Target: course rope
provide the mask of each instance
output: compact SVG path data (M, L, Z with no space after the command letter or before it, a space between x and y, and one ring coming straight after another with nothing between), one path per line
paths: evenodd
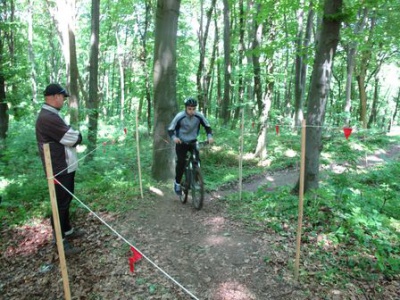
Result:
M76 200L94 216L107 227L116 235L120 238L131 247L134 247L137 252L157 269L178 286L195 300L199 300L194 294L187 289L170 275L160 267L136 247L131 244L127 239L118 232L110 225L97 214L82 201L59 182L56 182L64 189ZM55 177L51 178L49 179L55 179L53 178Z
M104 220L82 201L78 197L72 193L64 186L60 182L56 182L64 189L87 210L116 235L131 247L132 247L144 258L152 265L163 274L170 280L184 291L194 299L199 300L196 296L154 262L136 247L131 243ZM77 160L74 164L77 164L88 156L95 152L100 148L105 146L108 144L115 144L117 139L114 138L104 142L102 142L94 149L87 153ZM284 128L288 127L293 129L298 128L302 128L302 125L297 126L293 125L274 123L276 124L267 124L266 128L275 128L278 135L279 131L279 127ZM338 129L343 130L344 127L324 126L311 125L307 125L304 127L317 128ZM166 150L171 148L171 144L167 147L163 147L155 149L154 151L161 151ZM53 179L67 169L64 169L49 179ZM125 135L127 134L126 128L122 128ZM163 139L166 144L170 144L168 140Z

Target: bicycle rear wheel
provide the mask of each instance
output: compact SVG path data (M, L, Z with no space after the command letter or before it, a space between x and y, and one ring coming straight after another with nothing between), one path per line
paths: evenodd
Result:
M203 205L204 195L204 184L203 177L199 168L194 168L196 169L193 169L192 183L191 187L192 203L195 208L195 209L199 210L201 209Z

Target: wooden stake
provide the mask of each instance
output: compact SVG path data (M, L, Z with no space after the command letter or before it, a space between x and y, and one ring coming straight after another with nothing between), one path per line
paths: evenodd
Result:
M137 154L138 170L139 176L139 180L141 196L142 200L144 198L143 193L142 183L141 168L140 153L139 134L139 111L137 108L136 113L136 136Z
M243 199L242 198L242 179L243 175L242 174L243 158L243 154L244 134L244 110L245 109L241 108L241 114L242 114L240 127L241 129L240 142L239 161L239 200Z
M304 182L305 170L305 161L306 139L306 124L304 119L302 122L302 126L301 149L301 163L300 168L299 191L299 195L298 216L297 239L296 244L296 248L295 271L295 280L298 280L299 272L300 251L301 241L302 229L303 207Z
M59 253L60 265L62 275L64 290L65 299L70 300L71 298L67 268L66 264L65 255L62 236L61 231L58 208L56 196L54 182L51 157L49 144L44 144L44 154L46 171L48 183L50 197L52 209L54 226L56 238L58 253Z

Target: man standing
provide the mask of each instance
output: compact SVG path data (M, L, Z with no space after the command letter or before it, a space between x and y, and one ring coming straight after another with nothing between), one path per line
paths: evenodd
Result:
M212 129L207 119L200 112L196 111L197 101L193 98L187 98L184 103L185 105L185 110L178 113L174 118L168 128L168 133L170 137L176 145L176 153L177 157L176 170L176 175L174 185L174 190L177 195L181 195L182 193L180 183L183 176L185 165L185 161L187 153L190 149L190 143L195 142L199 134L200 129L200 125L203 126L207 134L208 143L213 143Z
M56 82L47 86L44 92L45 101L37 118L36 125L36 137L41 158L44 166L45 166L43 145L47 143L49 144L53 173L56 180L55 189L57 200L61 230L64 246L65 254L70 255L78 253L82 250L73 246L67 241L82 234L73 228L70 223L69 207L73 197L70 195L74 193L74 184L75 172L77 168L77 161L76 146L82 142L82 135L77 131L71 128L61 117L59 113L65 101L69 95L65 89ZM51 216L51 221L54 237L54 221Z

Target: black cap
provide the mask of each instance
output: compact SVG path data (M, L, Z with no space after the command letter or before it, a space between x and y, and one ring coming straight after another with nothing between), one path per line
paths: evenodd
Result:
M61 94L65 96L65 97L69 97L69 95L65 89L60 85L56 83L52 83L47 86L43 93L44 93L44 96L47 96Z

